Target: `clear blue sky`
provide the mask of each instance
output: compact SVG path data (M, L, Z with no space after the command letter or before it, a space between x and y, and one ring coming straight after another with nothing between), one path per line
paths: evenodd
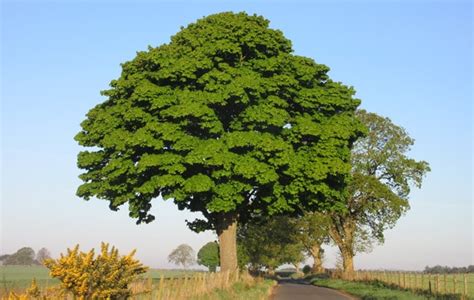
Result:
M416 140L411 156L430 162L432 168L421 190L414 190L411 197L411 209L395 228L386 233L386 242L369 253L356 256L356 268L386 268L419 269L429 264L460 265L473 264L473 176L473 106L472 4L468 1L417 1L365 2L349 1L303 2L289 1L201 1L178 2L132 1L73 1L66 4L59 1L3 1L1 16L1 171L1 236L0 253L10 253L23 246L48 247L55 255L76 243L87 249L98 245L102 240L111 242L125 251L138 247L137 256L152 267L172 267L166 260L168 253L180 243L189 243L196 250L206 242L215 238L212 233L196 234L185 228L184 219L193 218L192 214L177 211L173 205L157 199L153 209L158 220L150 224L137 226L124 209L117 213L108 210L107 203L99 200L83 201L74 195L79 182L75 156L81 150L73 139L85 114L91 107L104 100L99 94L120 72L120 63L132 59L137 51L165 43L180 27L208 14L229 10L260 14L271 20L271 27L281 29L293 43L295 53L311 57L331 68L330 77L355 87L363 108L391 118L395 123L404 127ZM327 267L334 264L334 251L330 248L326 263Z

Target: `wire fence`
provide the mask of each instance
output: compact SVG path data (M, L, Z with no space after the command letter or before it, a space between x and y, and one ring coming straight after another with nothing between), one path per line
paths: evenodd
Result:
M246 273L232 272L220 272L218 273L197 273L190 276L185 276L178 278L169 278L161 277L158 283L154 284L150 279L146 279L136 282L130 286L132 295L131 299L137 300L146 299L168 300L181 299L208 299L211 292L217 289L226 290L230 288L235 282L242 282L250 285L254 285L255 279L250 276Z
M376 271L355 271L353 275L353 280L369 282L381 282L387 285L394 287L412 291L426 293L432 295L446 295L453 296L460 299L474 299L474 273L462 274L429 274L417 272L400 272L384 271L380 272Z

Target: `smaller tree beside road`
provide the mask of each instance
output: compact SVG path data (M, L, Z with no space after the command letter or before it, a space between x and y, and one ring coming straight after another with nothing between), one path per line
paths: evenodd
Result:
M352 169L351 180L348 186L348 195L345 206L345 212L331 213L331 221L330 236L339 248L343 261L344 276L350 278L354 269L353 258L357 252L366 252L374 242L382 243L384 239L384 231L395 226L396 222L409 208L409 194L413 186L420 188L425 174L430 171L429 164L424 161L418 161L407 156L414 141L402 127L396 125L389 119L360 109L357 113L358 119L367 127L368 131L366 136L357 140L352 150Z
M206 244L198 251L197 258L197 263L204 266L208 267L209 271L211 272L215 272L218 265L219 266L220 265L219 254L219 246L217 242L210 242Z

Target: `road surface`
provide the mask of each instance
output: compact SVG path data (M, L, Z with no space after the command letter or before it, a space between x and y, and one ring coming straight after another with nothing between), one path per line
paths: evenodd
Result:
M341 292L331 289L321 287L317 287L301 280L281 280L275 288L274 288L271 300L307 300L311 299L318 300L316 299L327 300L352 300L357 299Z

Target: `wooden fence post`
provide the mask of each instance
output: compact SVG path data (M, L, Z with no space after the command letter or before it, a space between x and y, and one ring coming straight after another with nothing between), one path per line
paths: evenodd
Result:
M467 279L466 274L463 274L464 287L463 294L465 296L467 296Z
M429 280L428 284L429 292L431 295L433 293L432 288L431 279L431 275L430 273L428 278Z
M447 274L445 273L443 277L444 277L444 293L446 294L448 293L447 288Z
M456 274L454 274L453 277L453 292L455 295L457 291L456 286L457 282L456 278Z
M436 283L437 281L436 286L436 291L438 295L440 291L440 287L439 274L437 274L436 277Z
M162 299L163 290L164 280L164 276L165 275L161 274L160 279L158 291L158 294L160 298L158 299Z

